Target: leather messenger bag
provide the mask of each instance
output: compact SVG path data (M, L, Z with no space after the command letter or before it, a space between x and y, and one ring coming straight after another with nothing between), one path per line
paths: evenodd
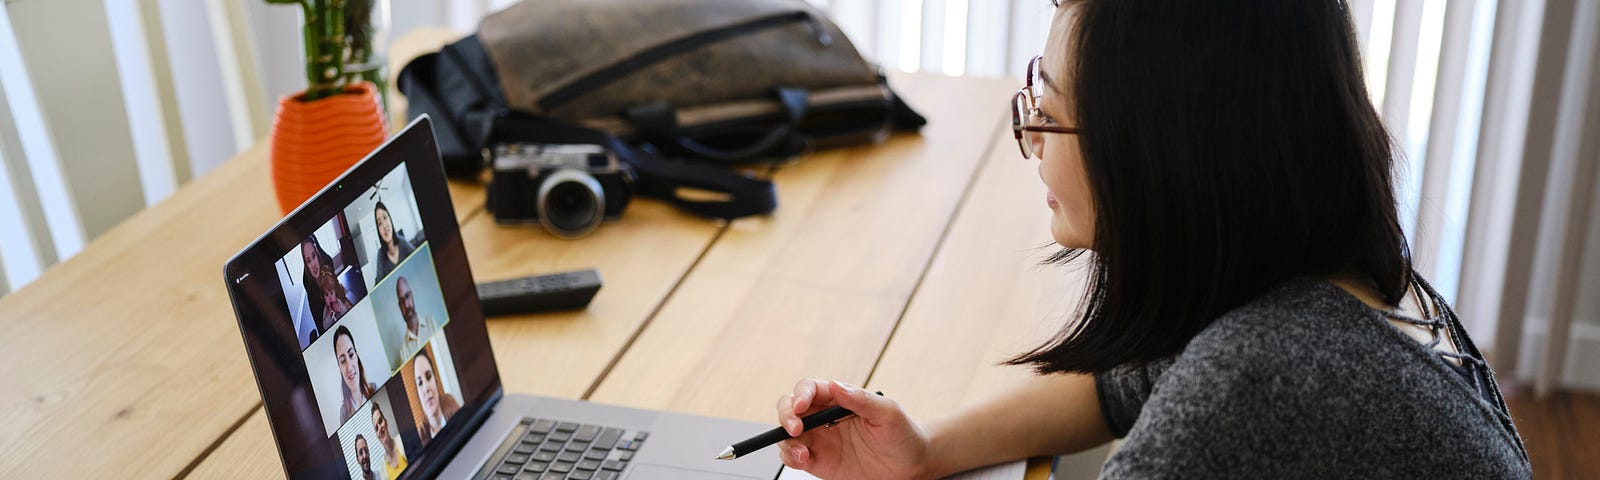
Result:
M411 100L412 114L427 113L449 126L440 128L441 147L453 171L475 170L482 163L477 158L497 119L510 112L552 119L605 132L634 144L646 144L666 156L719 163L736 163L790 156L809 149L875 142L895 130L916 130L926 121L894 95L876 66L863 59L843 33L823 13L801 0L525 0L483 19L478 33L416 60L401 73L400 86Z

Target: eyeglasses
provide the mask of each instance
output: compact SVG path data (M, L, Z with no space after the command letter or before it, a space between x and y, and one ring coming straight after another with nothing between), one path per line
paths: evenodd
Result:
M1016 92L1012 101L1012 128L1024 158L1030 158L1043 146L1043 133L1077 134L1080 130L1076 128L1044 125L1045 117L1038 106L1038 100L1044 92L1043 82L1039 77L1038 65L1042 56L1035 56L1029 63L1025 86Z

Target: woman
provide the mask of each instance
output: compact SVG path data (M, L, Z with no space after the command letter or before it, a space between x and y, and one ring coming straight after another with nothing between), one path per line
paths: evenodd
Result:
M424 417L418 426L420 434L425 441L434 438L445 424L460 408L459 402L444 389L441 380L436 373L436 366L430 348L424 348L421 353L413 360L412 377Z
M301 251L304 264L302 283L306 291L306 297L315 320L317 331L325 331L353 306L343 285L339 283L332 258L321 246L313 234L301 242Z
M932 478L1002 461L1085 450L1118 437L1124 440L1100 472L1106 478L1528 478L1528 458L1488 368L1446 303L1413 271L1395 209L1391 146L1364 87L1348 6L1338 0L1082 0L1057 6L1045 52L1031 65L1027 85L1015 98L1013 121L1024 158L1037 158L1054 240L1066 249L1052 260L1088 263L1089 285L1075 318L1053 339L1008 363L1033 366L1042 376L991 399L926 424L909 418L894 402L839 383L805 379L777 402L778 421L796 438L779 443L783 462L823 478ZM837 403L858 415L833 427L801 433L800 417Z
M380 444L384 448L386 478L393 480L409 465L400 446L400 440L390 431L388 420L381 410L377 402L372 402L370 409L370 415L373 427Z
M376 391L376 386L368 382L363 363L357 353L355 342L349 329L345 326L340 326L335 332L334 351L341 378L342 401L340 408L340 424L349 420Z
M379 239L377 277L380 281L390 273L401 261L409 256L414 249L409 242L397 237L389 210L380 200L374 207L374 219Z

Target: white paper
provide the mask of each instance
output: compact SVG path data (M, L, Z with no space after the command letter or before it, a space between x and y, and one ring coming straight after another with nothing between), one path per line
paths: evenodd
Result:
M1026 473L1026 461L1016 461L967 471L947 478L949 480L1020 480L1024 478ZM776 480L817 480L815 476L803 471L784 467Z

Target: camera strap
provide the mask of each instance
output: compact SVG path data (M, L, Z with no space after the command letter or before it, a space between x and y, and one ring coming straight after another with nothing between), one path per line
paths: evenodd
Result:
M722 168L670 159L647 145L635 147L603 131L584 127L541 116L515 111L507 111L499 116L487 144L514 142L554 144L590 144L604 147L633 169L636 177L636 194L664 200L686 211L703 216L729 220L772 212L777 206L776 186L771 182ZM692 190L712 193L716 199L693 198Z

